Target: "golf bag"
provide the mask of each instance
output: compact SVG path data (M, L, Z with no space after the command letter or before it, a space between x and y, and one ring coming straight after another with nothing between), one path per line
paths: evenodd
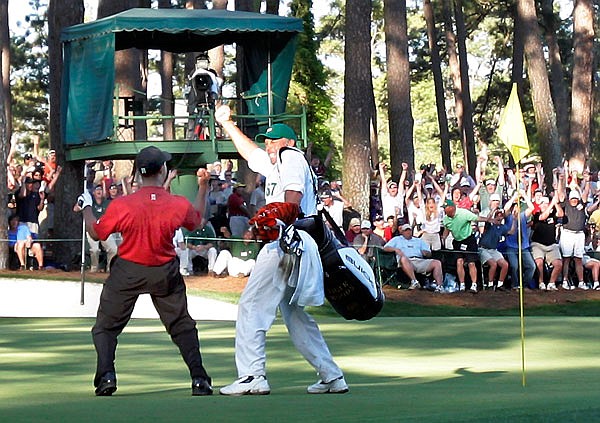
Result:
M315 241L318 246L324 273L324 286L325 296L334 309L343 317L348 320L369 320L375 316L381 311L384 301L384 295L381 288L374 275L373 271L369 265L354 248L343 245L325 224L320 216L313 216L301 219L292 224L295 228L307 232Z

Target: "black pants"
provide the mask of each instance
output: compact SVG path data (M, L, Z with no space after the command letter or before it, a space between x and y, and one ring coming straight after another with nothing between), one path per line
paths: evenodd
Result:
M196 323L188 313L185 286L183 279L179 272L179 263L175 259L162 266L150 267L137 264L117 257L114 263L102 291L95 325L92 329L92 335L97 354L97 366L94 385L98 386L100 379L106 372L115 371L114 362L118 336L129 321L139 294L149 293L162 322L174 343L178 346L181 354L189 369L191 378L201 377L209 378L202 364Z

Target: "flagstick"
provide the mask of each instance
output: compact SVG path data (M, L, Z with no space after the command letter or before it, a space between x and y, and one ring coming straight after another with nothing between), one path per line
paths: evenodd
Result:
M86 235L86 228L85 219L82 218L82 232L81 255L81 266L80 270L81 274L80 293L80 305L84 305L85 301L85 257ZM84 161L84 171L83 192L86 192L87 186L87 178L88 166ZM83 218L83 212L81 209L81 214Z
M520 218L521 209L520 192L518 191L517 200L517 208L518 230L518 247L519 279L520 317L521 345L522 375L522 386L525 387L526 383L525 356L525 337L524 314L524 304L523 291L524 293L523 280L522 247L521 224L521 216ZM521 181L520 177L519 164L516 164L517 182L517 189L519 190Z

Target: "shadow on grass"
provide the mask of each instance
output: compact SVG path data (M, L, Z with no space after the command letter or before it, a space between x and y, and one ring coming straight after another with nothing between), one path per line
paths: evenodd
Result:
M158 320L132 320L120 337L116 363L119 388L113 398L95 398L91 381L95 365L95 354L89 331L94 319L0 319L0 399L3 421L90 422L204 421L319 422L519 422L598 421L597 393L600 389L599 318L583 317L533 317L527 320L527 387L522 387L518 317L449 317L377 318L367 322L347 322L340 318L321 318L317 319L336 361L344 371L351 391L344 395L306 395L306 386L316 380L315 372L295 350L283 325L278 321L269 332L267 339L267 370L273 394L265 397L230 398L217 395L203 398L191 398L189 376L176 348ZM204 361L216 388L231 382L236 377L233 356L234 322L198 322Z

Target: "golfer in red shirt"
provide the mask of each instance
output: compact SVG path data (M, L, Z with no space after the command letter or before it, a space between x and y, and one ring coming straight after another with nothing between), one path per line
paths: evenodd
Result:
M193 205L184 197L168 193L162 186L168 174L166 163L172 156L151 145L140 151L135 160L135 165L142 178L142 186L136 193L114 199L102 217L96 220L88 203L92 201L88 193L82 194L79 199L88 233L93 239L104 240L112 233L121 232L123 239L102 291L96 321L92 333L97 355L97 366L94 382L96 396L110 396L117 388L114 362L118 336L129 321L139 294L149 293L162 322L176 345L189 369L192 380L192 395L212 395L211 380L202 364L196 323L188 313L186 292L172 240L176 229L182 226L191 231L201 226L209 177L209 173L204 168L197 171L199 190Z

